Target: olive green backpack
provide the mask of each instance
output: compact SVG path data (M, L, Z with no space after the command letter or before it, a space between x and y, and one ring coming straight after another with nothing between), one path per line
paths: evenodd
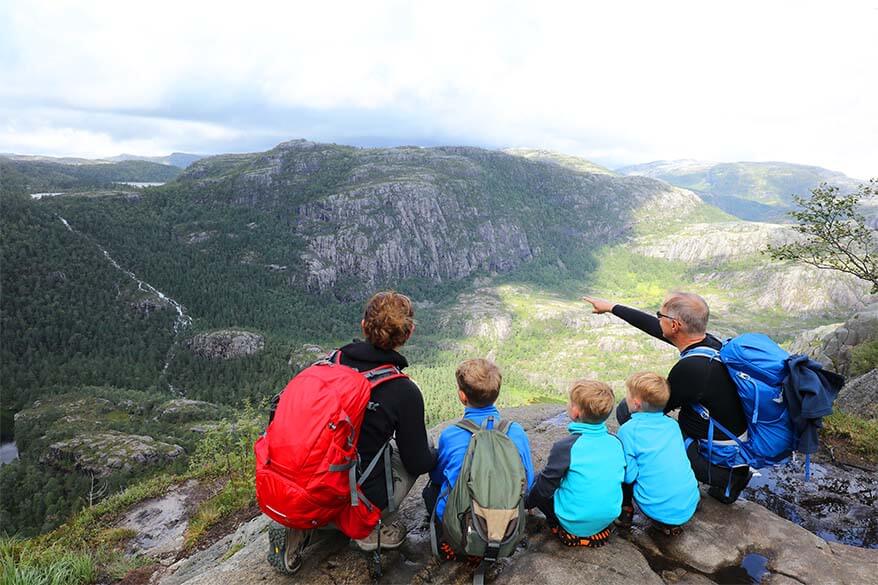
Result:
M474 573L473 585L483 585L485 572L491 564L499 558L512 555L524 535L526 515L524 504L526 485L526 474L517 447L507 435L511 422L502 419L491 429L495 418L489 417L479 426L465 418L454 425L472 434L460 473L448 496L443 518L443 539L460 555L482 557L482 562ZM435 509L431 521L431 537L434 555L438 556Z

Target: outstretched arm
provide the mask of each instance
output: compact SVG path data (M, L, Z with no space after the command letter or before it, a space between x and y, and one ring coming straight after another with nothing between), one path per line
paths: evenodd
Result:
M657 317L642 311L599 298L586 296L581 298L592 305L593 309L593 313L598 314L609 312L622 319L631 325L660 340L670 343L672 343L664 337Z

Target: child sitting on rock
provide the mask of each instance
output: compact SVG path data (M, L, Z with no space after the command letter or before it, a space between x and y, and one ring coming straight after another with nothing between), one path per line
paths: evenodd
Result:
M608 432L605 422L615 404L614 392L607 384L592 380L580 380L573 383L569 392L568 413L572 421L568 426L570 435L553 445L546 465L535 481L527 501L527 507L538 507L545 515L550 529L567 546L597 547L606 544L609 537L608 528L619 515L622 501L621 485L625 475L625 459L621 442Z
M460 473L474 430L466 430L466 426L478 430L484 423L488 429L506 428L506 434L517 450L526 476L525 491L533 483L533 468L528 438L522 426L512 421L508 426L501 424L501 414L494 404L499 395L502 378L499 368L491 361L484 359L470 359L462 362L456 370L457 396L465 408L462 421L446 428L441 434L438 441L437 465L430 473L430 481L422 493L427 511L434 512L437 525L441 526L449 495ZM446 541L440 544L440 556L447 560L455 559L455 552ZM438 535L443 531L437 528Z
M669 397L669 387L666 379L652 372L639 372L631 375L626 381L627 393L625 400L632 417L619 428L618 435L625 451L626 467L622 512L617 523L623 531L629 530L633 516L633 499L643 514L653 521L653 526L670 537L682 533L682 527L693 515L700 498L697 482L686 454L682 435L677 421L662 414Z

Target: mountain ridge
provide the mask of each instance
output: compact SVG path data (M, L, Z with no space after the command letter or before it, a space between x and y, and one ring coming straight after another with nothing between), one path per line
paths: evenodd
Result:
M676 186L693 190L707 202L743 219L759 221L768 220L785 220L788 212L793 209L793 195L807 197L812 189L825 182L838 186L842 192L852 192L863 181L849 177L843 173L812 165L772 161L715 162L691 159L661 160L648 163L620 167L615 171L624 175L647 176L665 181Z

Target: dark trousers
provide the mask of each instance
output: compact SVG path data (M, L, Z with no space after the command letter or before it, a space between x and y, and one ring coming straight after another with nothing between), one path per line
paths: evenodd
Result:
M441 486L434 483L431 479L427 484L422 491L422 496L425 504L425 508L428 514L432 515L439 497L441 490ZM437 523L441 523L441 518L437 518Z
M686 453L695 476L698 481L709 486L708 494L720 501L727 504L733 503L748 484L750 477L749 468L745 466L730 468L711 464L709 460L699 452L697 440L693 440L686 449ZM631 418L626 401L622 400L616 408L616 417L620 426ZM625 484L623 484L623 505L630 505L630 501L626 504L626 497ZM633 498L633 485L628 491ZM684 440L688 437L683 433Z
M554 502L553 498L551 498L544 502L540 503L537 507L546 517L547 525L551 528L561 525L554 511Z

